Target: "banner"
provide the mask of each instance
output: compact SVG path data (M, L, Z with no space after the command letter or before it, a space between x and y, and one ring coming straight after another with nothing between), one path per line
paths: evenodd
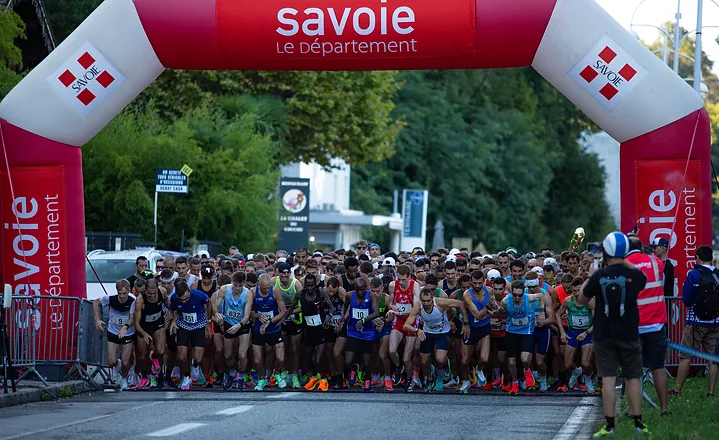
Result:
M68 278L65 190L64 170L62 166L40 166L36 167L17 167L11 169L14 198L11 191L8 175L3 172L1 189L2 211L2 257L3 282L12 286L13 295L39 295L57 297L72 296L68 287ZM25 316L15 316L16 324L21 327L34 326L55 341L66 340L71 334L75 317L67 316L61 300L43 300L43 306L33 315L28 309Z
M299 247L307 247L309 242L310 188L309 184L311 180L302 178L281 178L280 183L280 195L282 203L279 217L280 225L279 238L278 240L279 248L291 253Z
M476 53L476 0L447 0L440 3L431 1L392 3L386 1L368 2L360 0L276 0L252 1L218 0L216 10L218 39L221 53L226 56L247 59L341 59L416 58L459 57Z
M669 241L668 258L675 267L675 277L674 296L681 296L681 290L688 272L694 267L696 247L705 244L711 245L711 238L702 236L701 228L698 227L698 219L702 218L702 206L700 202L700 164L698 160L689 161L685 179L684 174L687 164L686 160L661 160L657 161L636 161L636 192L637 220L639 224L639 236L646 245L658 238L665 238ZM683 320L679 313L670 314L672 321Z
M427 223L428 195L428 191L424 190L411 190L405 189L403 192L403 202L402 209L403 227L401 237L401 250L410 251L415 247L425 248Z

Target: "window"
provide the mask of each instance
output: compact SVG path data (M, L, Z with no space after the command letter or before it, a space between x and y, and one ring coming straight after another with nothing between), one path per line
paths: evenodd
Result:
M104 283L113 283L119 280L127 278L135 273L135 260L119 259L92 259L91 262L100 279ZM86 262L86 281L89 283L94 282L98 282L96 277L89 263Z

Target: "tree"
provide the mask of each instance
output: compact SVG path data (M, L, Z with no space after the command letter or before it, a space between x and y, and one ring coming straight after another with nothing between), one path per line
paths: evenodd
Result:
M168 125L152 108L142 112L124 111L83 148L84 165L86 220L87 230L139 231L147 238L152 237L153 199L156 168L179 168L186 163L193 168L187 195L165 194L160 195L158 214L158 245L165 248L179 248L179 231L184 228L187 236L229 243L240 243L249 249L271 250L276 231L277 200L272 199L280 173L272 160L273 146L269 136L257 133L258 116L253 114L233 115L231 111L200 106Z
M25 25L19 16L7 7L0 7L0 99L4 98L15 85L19 82L21 78L16 72L22 68L22 54L19 48L15 44L16 39L25 39Z

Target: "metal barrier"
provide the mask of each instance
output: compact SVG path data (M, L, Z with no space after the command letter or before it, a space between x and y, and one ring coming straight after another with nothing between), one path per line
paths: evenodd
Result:
M667 328L668 332L667 339L677 344L682 344L683 331L686 326L686 313L688 308L683 302L681 297L665 297L667 308L667 315L668 319ZM668 348L665 363L666 367L678 367L679 363L679 351ZM708 360L696 357L692 359L692 367L704 367L708 366Z

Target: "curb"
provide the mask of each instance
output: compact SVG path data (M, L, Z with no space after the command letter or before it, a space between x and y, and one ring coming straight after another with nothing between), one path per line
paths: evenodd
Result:
M19 389L14 394L10 388L7 394L0 392L0 408L3 408L31 403L43 401L43 394L51 393L56 396L64 390L69 390L73 396L79 394L95 390L97 389L90 384L81 380L53 383L49 387L37 388L29 388Z

